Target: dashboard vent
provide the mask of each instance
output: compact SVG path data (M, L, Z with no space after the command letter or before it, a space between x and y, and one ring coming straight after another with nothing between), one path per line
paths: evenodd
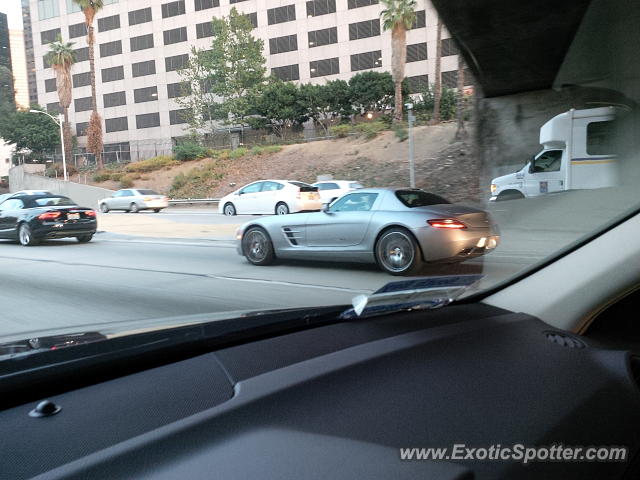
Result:
M552 342L567 348L583 349L587 346L583 341L577 338L567 334L560 332L545 332L546 338Z

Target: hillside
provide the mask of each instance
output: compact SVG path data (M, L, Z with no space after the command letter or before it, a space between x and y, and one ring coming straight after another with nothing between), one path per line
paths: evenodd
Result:
M392 131L385 131L369 141L363 137L352 137L285 146L277 153L254 155L250 153L240 158L219 158L187 162L158 171L143 174L134 181L134 187L151 188L178 198L220 197L240 186L259 179L295 179L313 183L318 175L331 175L336 179L358 180L366 186L407 186L409 182L408 157L408 141L400 142ZM468 143L452 143L456 128L452 122L435 126L424 126L415 128L415 157L417 186L442 195L453 201L476 201L479 196L478 183L478 167ZM107 188L119 189L118 182L109 181L95 184ZM179 174L179 179L172 191L174 180Z

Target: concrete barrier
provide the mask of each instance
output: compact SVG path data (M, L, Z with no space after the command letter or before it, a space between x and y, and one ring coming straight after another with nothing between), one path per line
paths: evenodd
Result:
M17 166L9 169L9 184L10 192L14 192L22 190L45 190L71 198L75 202L79 205L92 208L97 209L99 200L110 196L115 192L108 189L59 180L38 175L26 173L23 166Z

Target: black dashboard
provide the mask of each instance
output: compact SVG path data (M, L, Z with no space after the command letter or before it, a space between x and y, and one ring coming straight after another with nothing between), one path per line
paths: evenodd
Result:
M532 317L476 303L450 306L439 310L404 313L312 327L215 348L210 351L138 371L78 387L70 370L56 377L56 389L32 390L30 400L1 410L0 477L9 479L188 478L386 478L480 479L501 478L639 478L637 452L640 445L640 396L630 352L591 345L588 339L558 331ZM450 447L456 444L478 447L493 445L616 445L630 448L628 462L535 462L528 465L504 461L402 461L399 449L418 447ZM58 414L35 419L28 414L43 397L62 407Z

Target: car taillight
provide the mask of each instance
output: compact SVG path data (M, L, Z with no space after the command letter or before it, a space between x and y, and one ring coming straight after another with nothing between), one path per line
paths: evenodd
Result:
M426 221L431 226L435 228L442 229L465 229L466 225L458 220L454 219L434 219Z
M83 212L86 217L96 217L96 212L92 210L88 210Z
M55 211L51 212L47 212L40 214L37 218L40 220L45 221L49 221L54 220L58 218L62 215L61 212Z

